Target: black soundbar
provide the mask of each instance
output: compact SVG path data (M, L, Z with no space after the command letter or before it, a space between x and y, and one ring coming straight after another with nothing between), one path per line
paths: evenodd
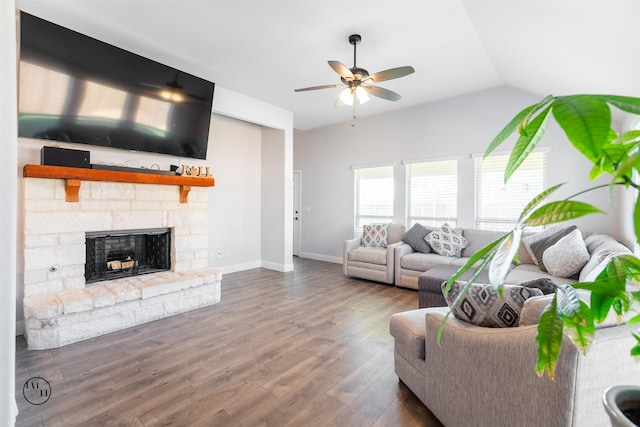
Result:
M120 166L99 164L91 164L91 169L118 171L140 173L144 173L164 175L171 175L175 176L177 174L173 171L168 171L156 169L146 168L141 168Z

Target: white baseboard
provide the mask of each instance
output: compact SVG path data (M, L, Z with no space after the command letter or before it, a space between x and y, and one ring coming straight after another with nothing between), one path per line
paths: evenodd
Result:
M306 258L315 260L341 264L343 263L343 259L342 257L338 257L320 254L311 253L307 252L300 252L300 257L302 258Z
M283 264L274 263L265 261L262 261L262 267L265 268L281 272L289 272L294 270L294 268L293 263Z
M22 320L18 320L20 321L16 321L16 336L23 335L25 330L24 327L24 321Z
M221 272L223 275L226 274L262 267L262 264L259 260L254 262L246 263L227 266L217 267L211 267Z

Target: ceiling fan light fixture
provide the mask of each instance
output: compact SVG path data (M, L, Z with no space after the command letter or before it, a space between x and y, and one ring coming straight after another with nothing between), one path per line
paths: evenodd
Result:
M355 90L355 94L357 97L360 104L363 104L369 101L369 97L365 90L360 86L358 86Z
M354 97L351 88L346 88L340 93L339 98L344 104L352 106L353 104Z

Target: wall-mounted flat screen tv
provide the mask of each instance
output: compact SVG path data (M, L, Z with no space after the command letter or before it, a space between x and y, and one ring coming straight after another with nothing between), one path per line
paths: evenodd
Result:
M73 31L23 12L20 25L19 137L95 145L137 151L160 153L181 157L202 159L206 157L214 88L214 83Z

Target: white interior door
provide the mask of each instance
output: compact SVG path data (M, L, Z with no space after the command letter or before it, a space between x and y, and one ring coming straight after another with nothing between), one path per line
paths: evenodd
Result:
M299 256L301 243L300 240L301 215L302 211L301 206L301 170L297 170L293 172L293 210L294 214L293 221L293 246L292 251L294 256Z

